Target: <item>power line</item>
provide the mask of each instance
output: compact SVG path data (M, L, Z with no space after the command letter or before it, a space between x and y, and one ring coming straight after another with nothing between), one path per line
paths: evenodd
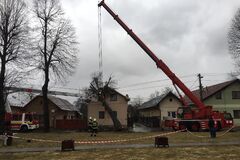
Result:
M158 88L162 87L160 88L164 87L168 87L173 85L171 84L164 84L166 85L156 86L142 87L143 88L129 89L125 90L122 88L117 88L117 90L123 90L126 91L124 92L129 91L141 90L154 88ZM193 81L187 81L184 83L188 83Z
M151 81L147 81L143 82L135 83L128 85L119 87L116 89L120 89L132 87L141 85L154 83L166 81L172 81L168 78L164 79ZM196 74L192 74L190 75L180 76L180 78L184 78L193 77L194 76L195 78Z

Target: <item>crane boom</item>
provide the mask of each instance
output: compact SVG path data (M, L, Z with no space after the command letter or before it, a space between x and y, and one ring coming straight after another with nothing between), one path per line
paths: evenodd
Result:
M98 4L98 8L99 7L103 6L107 11L118 23L134 40L150 57L156 64L158 68L160 68L171 80L173 84L178 86L189 99L200 109L203 109L207 107L193 94L179 78L171 71L167 65L152 52L138 36L120 19L118 15L117 15L108 7L104 1L105 0L103 0Z

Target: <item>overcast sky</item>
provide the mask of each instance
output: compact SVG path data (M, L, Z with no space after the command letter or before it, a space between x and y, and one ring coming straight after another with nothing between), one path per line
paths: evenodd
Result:
M234 71L234 64L228 52L227 41L227 34L233 17L237 9L240 8L240 0L234 0L154 0L105 0L105 2L142 40L157 56L158 58L163 60L178 77L191 89L197 89L198 85L197 74L200 73L204 76L203 81L204 86L210 85L228 80L227 73ZM103 71L105 79L112 74L117 81L119 89L122 94L129 94L132 99L139 95L146 100L152 92L156 90L160 91L166 87L171 87L171 81L158 69L154 63L123 29L113 19L102 7L102 30L103 52ZM73 77L69 78L69 82L66 86L54 85L58 88L73 88L68 91L76 92L74 89L80 89L89 85L92 72L98 71L99 58L98 53L98 13L97 0L61 0L64 9L67 17L71 20L73 25L76 29L80 51L78 54L80 61Z

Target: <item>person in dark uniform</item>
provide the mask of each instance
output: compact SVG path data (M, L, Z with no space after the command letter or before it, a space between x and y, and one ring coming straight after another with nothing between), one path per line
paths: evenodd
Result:
M88 124L88 131L91 132L92 132L92 124L93 122L92 117L89 117Z
M215 138L216 136L216 131L214 121L212 117L210 117L208 123L210 134L211 138Z

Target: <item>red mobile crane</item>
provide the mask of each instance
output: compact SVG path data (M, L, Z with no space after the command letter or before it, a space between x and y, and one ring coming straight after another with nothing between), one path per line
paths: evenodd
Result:
M181 129L187 128L193 130L193 131L197 131L201 129L208 129L208 119L212 116L215 122L215 123L218 128L219 129L232 126L233 124L233 120L230 113L225 113L227 112L222 113L215 111L213 111L211 106L205 106L203 102L198 99L185 85L169 68L164 62L155 55L127 25L108 7L104 1L105 0L102 0L98 5L98 7L104 7L107 11L118 23L134 40L150 57L156 64L158 68L160 68L171 80L174 86L178 93L183 104L183 107L179 107L177 111L177 119L174 119L173 124L171 127L176 130ZM177 88L177 87L181 89L186 96L193 102L196 107L194 108L187 105L183 98L180 94Z

